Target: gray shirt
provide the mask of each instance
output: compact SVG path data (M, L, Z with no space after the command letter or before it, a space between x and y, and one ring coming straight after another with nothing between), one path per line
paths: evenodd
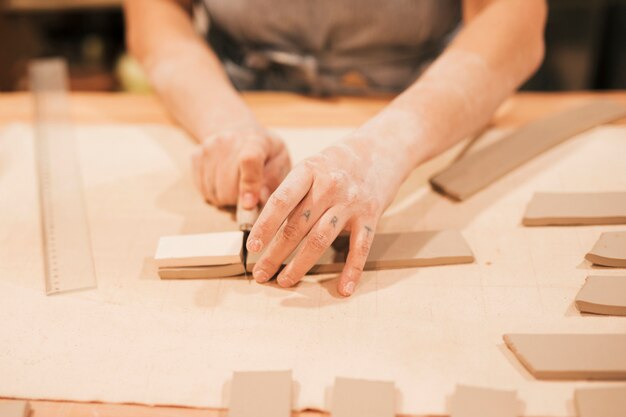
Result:
M228 72L236 86L247 89L273 89L299 91L317 94L372 94L398 91L408 86L441 51L453 36L461 21L460 0L200 0L208 13L210 25L208 39L223 61Z

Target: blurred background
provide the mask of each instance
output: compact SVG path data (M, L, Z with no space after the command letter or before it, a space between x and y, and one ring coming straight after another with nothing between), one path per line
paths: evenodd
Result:
M29 59L34 57L63 56L69 61L72 91L124 91L147 92L149 87L138 65L125 53L124 32L124 21L121 9L121 0L0 0L0 91L17 91L27 89L26 69ZM559 91L576 90L626 89L626 0L549 0L550 13L546 33L547 54L541 70L523 86L525 90Z

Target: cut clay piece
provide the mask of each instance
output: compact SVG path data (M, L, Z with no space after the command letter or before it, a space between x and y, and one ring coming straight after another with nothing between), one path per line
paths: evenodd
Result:
M237 263L241 263L241 255L243 239L243 232L239 231L226 232L172 236L162 237L159 242L155 257L156 264L160 267L180 267L206 265L220 265Z
M535 193L526 210L523 220L524 226L575 225L595 225L626 224L626 192L607 192L603 193Z
M597 265L622 268L626 268L626 232L604 232L600 237L590 252L584 258Z
M455 392L451 398L450 407L450 417L516 417L520 415L520 403L517 398L516 392L458 385Z
M245 275L245 270L243 263L237 262L239 263L220 265L213 265L209 267L167 267L158 269L158 274L161 279L200 279L236 277Z
M588 276L585 283L577 295L575 301L575 305L580 312L605 315L626 316L626 276Z
M256 372L237 372L233 374L228 415L230 417L258 417L262 416L275 417L290 417L292 402L292 371L258 371Z
M456 200L464 200L497 180L501 177L540 154L574 136L591 128L626 116L626 107L611 101L597 100L563 112L527 124L496 143L485 147L460 159L430 179L431 184L434 189Z
M507 346L532 375L539 379L560 380L593 379L598 380L626 380L626 334L505 334L503 338Z
M30 406L29 401L15 400L0 402L0 417L26 417L30 415Z
M374 381L363 380L344 378L336 378L332 396L331 417L395 417L395 387L392 382Z
M402 233L376 234L365 266L365 270L374 270L468 263L475 261L472 252L460 232L453 230L448 231L429 231ZM162 267L158 270L161 278L175 279L196 278L215 278L235 275L240 267L243 275L242 259L237 260L238 266L231 269L226 265L219 265L219 270L213 265L194 265L202 261L203 256L196 251L189 259L189 265L185 265L185 259L182 255L176 258L177 268ZM338 237L331 247L322 255L314 267L310 270L308 274L336 273L341 272L347 257L349 241L349 236L343 235ZM251 272L256 262L262 255L249 253L247 263L248 271ZM193 235L196 242L203 236L207 236L207 241L213 240L210 233L206 235ZM200 246L210 248L210 242L203 242ZM181 246L186 247L190 245L185 242ZM289 262L294 254L284 261ZM178 236L182 241L186 236ZM207 261L212 257L206 256Z
M622 417L626 416L626 386L619 386L615 387L589 388L575 390L575 404L578 417Z

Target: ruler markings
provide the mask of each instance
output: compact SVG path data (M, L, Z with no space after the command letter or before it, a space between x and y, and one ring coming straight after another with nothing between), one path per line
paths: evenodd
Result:
M62 59L46 59L33 61L30 66L30 80L35 99L35 134L42 226L46 295L97 287L87 218L83 195L82 179L76 151L76 144L69 117L69 104L67 90L67 67Z

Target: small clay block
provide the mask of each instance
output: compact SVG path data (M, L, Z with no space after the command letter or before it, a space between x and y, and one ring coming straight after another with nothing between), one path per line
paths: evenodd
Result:
M588 276L584 285L578 293L575 300L575 305L580 312L605 315L626 316L626 276Z
M6 401L0 402L0 417L26 417L30 415L30 405L28 401L16 400Z
M591 128L626 116L626 106L607 100L596 100L532 122L518 129L511 134L499 141L467 155L461 158L434 176L430 180L432 188L456 200L464 200L535 157L570 138Z
M550 380L626 380L626 333L624 334L505 334L503 338L507 346L531 374L537 379Z
M626 192L607 192L603 193L535 193L526 210L523 220L525 226L574 225L597 225L626 224Z
M292 371L256 371L254 372L234 372L232 381L228 417L290 417L292 402Z
M626 268L626 232L604 232L600 237L590 252L584 257L586 259L594 264L604 266L622 268Z
M615 386L611 387L575 389L575 404L578 417L626 417L626 386Z
M395 388L393 382L374 381L344 378L336 378L332 396L331 417L395 417Z
M450 417L516 417L520 415L519 411L520 403L517 398L516 392L460 385L458 385L455 392L451 398L450 407Z
M241 263L241 257L243 238L243 232L239 231L234 231L230 232L224 232L201 234L170 236L160 238L158 247L154 258L158 267L186 267L204 265L221 265L237 263Z

